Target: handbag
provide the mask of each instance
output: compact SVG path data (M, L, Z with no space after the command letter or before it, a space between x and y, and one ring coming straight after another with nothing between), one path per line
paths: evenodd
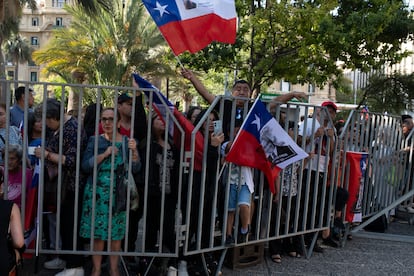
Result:
M116 201L114 205L115 209L115 212L125 211L126 209L128 190L130 194L130 210L137 210L139 205L139 197L137 187L135 181L133 177L129 177L128 171L128 167L126 151L126 147L125 143L126 139L123 139L122 146L123 161L123 165L118 165L116 172L117 177L116 186Z
M22 248L14 248L12 239L10 234L8 234L8 239L7 243L9 255L9 265L10 269L9 272L9 276L13 276L17 275L17 270L22 267L23 261L22 254L25 250L25 246L24 244Z
M15 248L13 244L13 240L10 231L10 221L9 223L9 230L7 234L7 245L9 269L9 276L13 276L17 274L17 270L21 267L22 267L23 261L22 255L24 252L26 248L25 243L22 248Z

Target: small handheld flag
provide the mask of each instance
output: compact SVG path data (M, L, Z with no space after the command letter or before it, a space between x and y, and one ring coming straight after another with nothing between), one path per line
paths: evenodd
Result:
M264 173L268 181L271 193L276 193L273 184L280 170L295 162L303 159L308 156L290 137L286 132L272 116L267 110L264 104L258 98L249 112L225 160L241 166L246 166L259 169Z

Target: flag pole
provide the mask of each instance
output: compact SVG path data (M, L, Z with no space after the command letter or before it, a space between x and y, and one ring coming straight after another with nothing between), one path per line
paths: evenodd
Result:
M175 55L175 57L177 60L182 69L185 69L181 61L177 55Z
M244 126L246 122L246 118L248 118L253 111L254 107L258 101L259 99L260 101L260 97L257 97L254 102L246 116L243 120L243 122L241 126L240 127L241 130ZM241 131L239 131L233 141L233 143L230 148L230 150L232 149L233 145L234 145L236 140L238 139L240 132Z

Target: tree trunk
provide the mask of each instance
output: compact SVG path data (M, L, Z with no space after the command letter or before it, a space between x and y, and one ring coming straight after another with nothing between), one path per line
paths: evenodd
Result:
M15 81L14 84L14 89L16 90L18 87L19 75L18 77L19 73L18 74L19 66L19 62L18 58L15 62L14 80Z
M0 81L6 80L5 58L4 57L2 47L1 47L3 43L3 38L1 34L0 36ZM6 100L6 85L3 81L0 86L0 100L1 102L5 102Z
M70 89L68 97L68 113L75 117L77 117L79 113L82 111L78 109L79 103L79 92L82 88L77 88L73 87L75 88ZM72 78L74 79L76 83L81 84L85 81L85 73L75 69L70 73L72 74Z
M73 89L70 89L68 97L68 113L75 117L77 117L80 111L78 108L79 102L79 93L72 88Z

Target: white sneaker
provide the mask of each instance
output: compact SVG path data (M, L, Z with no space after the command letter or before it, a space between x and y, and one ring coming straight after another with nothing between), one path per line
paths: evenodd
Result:
M407 212L411 214L414 213L414 208L410 206L409 206L407 207L406 208Z
M54 275L57 276L84 276L84 269L82 267L78 267L76 268L66 269Z
M397 209L399 212L406 212L407 210L405 209L407 208L401 205L399 205Z
M167 276L177 276L178 271L177 268L176 268L172 266L171 265L168 269Z
M65 268L66 264L67 263L63 260L57 257L53 259L44 263L44 267L47 269L61 269Z

